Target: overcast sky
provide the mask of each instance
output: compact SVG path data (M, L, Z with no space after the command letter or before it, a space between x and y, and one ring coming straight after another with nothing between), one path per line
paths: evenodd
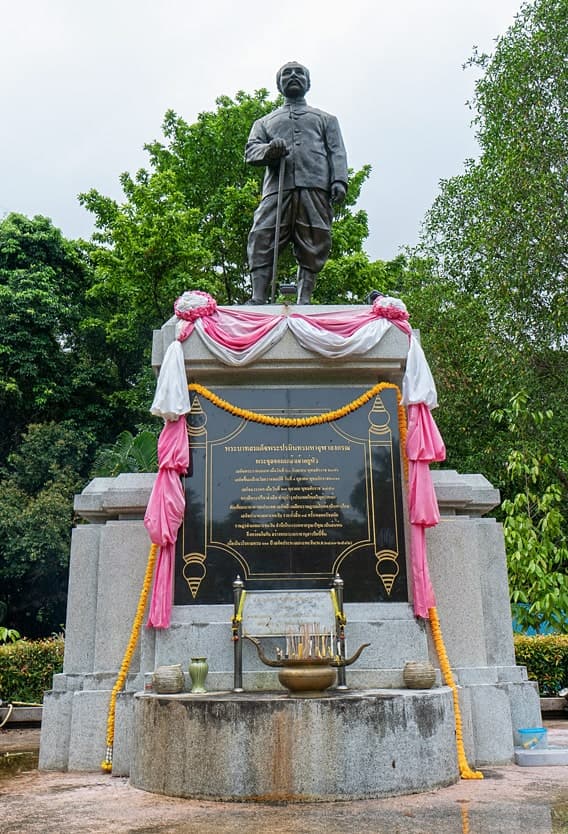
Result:
M170 107L191 123L201 111L214 109L216 96L266 87L275 95L275 70L287 60L299 60L311 69L312 85L308 102L338 116L352 168L371 163L373 170L359 203L369 214L371 233L366 247L372 258L393 258L401 246L416 242L419 226L436 193L439 180L461 172L464 160L477 152L467 102L473 91L475 71L461 69L475 46L491 52L495 38L507 30L520 6L520 0L295 0L279 3L254 0L33 0L0 0L0 217L11 211L49 216L67 237L91 236L92 218L77 202L77 193L93 188L120 200L119 174L147 165L143 144L161 137L162 116Z

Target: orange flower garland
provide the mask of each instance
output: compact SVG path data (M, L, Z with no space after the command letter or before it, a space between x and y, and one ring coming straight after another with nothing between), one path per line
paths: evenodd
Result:
M148 599L156 560L159 548L158 544L152 544L150 548L147 566L134 620L130 636L117 679L111 693L107 721L106 750L105 758L101 763L101 770L108 773L112 772L112 763L115 726L116 698L118 694L123 688L130 666L133 654L137 644Z
M463 741L463 730L457 685L454 680L442 635L436 606L428 610L433 639L440 663L440 668L446 685L451 688L453 697L455 721L457 756L461 779L483 779L483 773L471 769L467 761Z
M298 428L323 424L333 422L360 408L385 389L394 389L397 393L400 445L403 461L405 477L408 480L408 462L406 453L407 422L405 409L401 402L402 397L399 387L392 383L382 382L375 385L353 401L339 408L322 414L299 418L279 417L262 414L233 405L215 394L204 386L197 383L189 383L188 389L202 396L218 407L237 417L267 425Z

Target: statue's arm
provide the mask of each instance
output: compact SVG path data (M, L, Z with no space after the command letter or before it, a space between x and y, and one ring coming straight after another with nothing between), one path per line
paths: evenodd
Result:
M245 149L245 161L250 164L255 165L263 165L268 162L267 153L270 146L270 141L267 135L263 123L258 121L253 124Z
M348 180L348 175L347 156L338 121L336 117L330 116L327 122L326 129L326 141L330 166L330 178L331 184L340 183L344 185L346 192Z
M266 165L274 162L288 153L284 139L278 138L270 139L262 121L258 121L253 124L245 149L245 161L250 164L255 165Z

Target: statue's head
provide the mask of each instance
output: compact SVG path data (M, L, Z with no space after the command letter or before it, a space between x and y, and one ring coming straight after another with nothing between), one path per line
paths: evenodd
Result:
M300 63L293 61L285 64L277 71L276 81L278 90L284 95L289 98L296 98L304 96L310 87L310 74L308 69Z

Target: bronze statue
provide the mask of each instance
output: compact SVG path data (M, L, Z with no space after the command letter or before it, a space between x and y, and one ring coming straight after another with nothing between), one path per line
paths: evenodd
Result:
M292 240L294 255L298 264L298 287L297 304L309 304L318 274L328 259L331 245L332 204L342 202L347 192L347 158L337 118L306 104L305 95L310 87L310 76L307 68L296 62L289 62L277 72L277 87L286 99L284 105L253 123L245 151L245 159L249 164L266 166L261 203L256 211L248 240L248 258L252 281L253 292L250 304L266 304L271 282L273 299L278 251Z

